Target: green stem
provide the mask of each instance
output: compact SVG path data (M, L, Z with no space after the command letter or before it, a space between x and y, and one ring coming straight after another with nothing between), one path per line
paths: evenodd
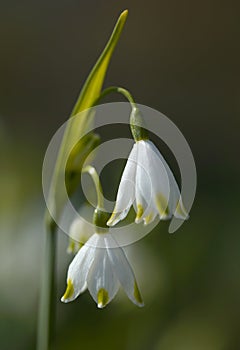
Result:
M95 101L93 105L95 106L95 105L99 104L100 101L108 95L112 93L119 93L123 95L130 103L132 107L132 109L137 108L137 106L132 96L129 91L124 88L115 86L111 86L113 87L109 87L102 91L100 95Z
M45 241L43 258L42 269L40 297L39 310L38 328L37 339L37 350L48 350L52 339L54 324L55 295L55 279L54 277L55 273L57 233L57 227L54 221L51 218L47 223L47 228L45 231Z
M104 201L102 188L100 180L98 175L94 167L87 165L87 166L83 168L82 173L87 173L91 176L94 183L97 195L97 206L99 209L103 209L104 207Z
M95 226L96 233L100 234L104 233L104 234L109 231L109 227L106 224L109 218L109 214L105 211L104 206L104 200L102 188L100 180L98 175L94 167L93 167L89 165L82 169L82 173L87 173L91 176L95 186L97 194L97 205L94 212L93 217L93 222Z
M145 124L140 112L132 96L129 91L124 88L120 87L113 86L103 90L99 97L94 102L93 106L95 106L104 98L108 95L112 93L119 93L123 95L129 102L131 104L132 110L130 117L130 125L132 134L135 141L146 140L148 139L148 133L145 127Z

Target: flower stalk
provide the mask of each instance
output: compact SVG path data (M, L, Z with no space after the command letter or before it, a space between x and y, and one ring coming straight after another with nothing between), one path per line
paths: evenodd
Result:
M84 167L82 171L82 173L88 173L91 177L94 183L97 195L97 206L98 208L103 209L104 205L104 201L102 188L100 180L98 175L94 167L89 165L85 167Z
M95 168L89 165L84 168L83 169L82 173L87 173L91 176L94 183L97 195L97 206L94 212L93 219L93 223L96 227L96 232L99 233L106 233L107 230L108 232L108 227L106 224L107 220L108 222L109 215L106 211L105 213L104 204L104 200L102 188L100 180Z
M44 256L42 270L42 280L40 294L39 317L38 322L37 345L37 350L45 350L49 349L54 329L54 320L55 298L56 298L55 291L55 277L56 255L57 233L57 226L53 220L47 222L48 229L44 231L45 233Z
M122 87L113 86L105 89L96 100L93 105L98 105L100 101L106 97L108 95L112 93L118 93L122 95L127 99L131 106L132 110L130 116L130 126L133 137L135 141L136 142L142 140L146 140L150 137L148 137L148 132L145 127L145 123L140 111L130 92L126 89Z

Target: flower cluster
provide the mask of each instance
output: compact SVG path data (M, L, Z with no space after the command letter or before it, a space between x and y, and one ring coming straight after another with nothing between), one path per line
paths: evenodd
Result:
M139 120L135 106L132 113L132 122L131 127L135 143L128 159L120 181L114 210L110 218L106 218L103 211L99 209L103 207L101 196L100 181L94 169L88 166L88 172L93 178L101 205L95 210L94 223L96 230L88 235L86 242L77 253L69 267L67 278L67 289L61 300L67 302L74 300L88 288L90 293L100 309L103 308L113 299L121 284L130 300L139 306L143 306L143 301L132 269L123 249L117 245L109 229L120 221L125 219L132 205L136 211L135 224L143 222L146 226L158 217L162 220L167 220L174 216L183 220L187 219L188 215L184 207L177 183L170 168L157 148L148 138L146 131L142 126L142 120ZM78 234L82 240L84 228L81 221L74 221L70 231L75 238Z

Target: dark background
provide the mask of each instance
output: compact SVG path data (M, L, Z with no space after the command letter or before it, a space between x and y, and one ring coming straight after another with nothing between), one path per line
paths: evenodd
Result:
M240 88L239 81L240 43L239 6L237 1L83 1L2 1L0 7L0 151L1 158L0 179L0 286L0 349L35 349L35 341L40 279L40 267L43 242L43 223L44 203L41 186L41 167L47 145L54 133L67 118L87 75L103 48L121 11L128 7L129 17L111 62L104 86L119 85L128 88L139 103L153 107L168 116L180 129L188 141L195 159L198 173L198 189L190 220L174 235L167 234L167 224L162 223L151 234L134 246L133 262L146 305L142 310L130 303L125 296L119 296L103 311L98 310L87 292L75 302L68 305L61 304L59 299L65 289L65 276L70 257L66 255L67 238L59 234L58 267L57 328L54 349L110 349L213 350L240 350L240 290L239 267L240 262L239 209L239 166Z

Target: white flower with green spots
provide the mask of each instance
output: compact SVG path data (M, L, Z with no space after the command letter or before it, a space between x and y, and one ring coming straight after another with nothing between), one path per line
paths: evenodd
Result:
M136 280L134 273L122 247L116 247L116 243L111 234L106 231L106 233L97 233L93 234L83 247L78 252L69 266L67 278L67 289L61 300L66 303L74 300L88 288L91 295L99 308L103 308L113 299L117 292L120 284L122 286L130 300L138 306L144 306L143 302Z
M188 215L184 208L177 183L171 170L161 154L154 144L150 141L146 139L141 139L135 143L129 157L122 175L117 195L114 211L107 223L108 226L113 226L126 217L132 205L134 206L136 213L135 223L145 222L143 224L150 224L158 215L161 221L168 219L174 216L181 219L187 219Z

